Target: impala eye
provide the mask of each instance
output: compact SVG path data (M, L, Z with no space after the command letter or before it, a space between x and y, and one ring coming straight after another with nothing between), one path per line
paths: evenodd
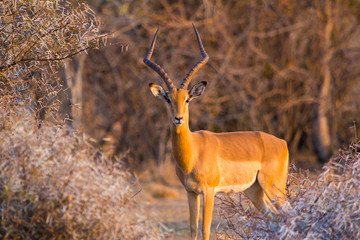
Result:
M187 98L186 101L186 103L189 103L190 102L190 98Z
M169 97L168 96L164 96L165 101L169 104L171 104L171 101Z

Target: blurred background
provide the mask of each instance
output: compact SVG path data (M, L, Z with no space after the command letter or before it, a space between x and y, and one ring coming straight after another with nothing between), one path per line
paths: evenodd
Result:
M194 77L192 84L205 80L209 84L204 94L190 105L190 126L192 130L205 129L216 132L245 130L261 130L285 139L288 143L292 160L302 167L311 168L327 161L342 145L350 143L360 132L355 126L360 123L360 86L359 82L360 48L360 0L328 0L306 1L273 0L230 1L210 0L198 1L88 0L89 4L96 13L101 22L103 32L111 33L107 40L107 46L96 50L91 50L66 63L63 72L64 85L70 100L63 105L62 112L69 115L72 125L92 137L94 144L111 156L122 155L132 168L143 167L149 162L160 163L171 159L171 149L169 123L164 104L153 97L148 88L150 81L163 85L162 79L142 62L156 29L160 28L152 60L161 65L177 86L192 66L201 58L191 23L196 25L210 60Z

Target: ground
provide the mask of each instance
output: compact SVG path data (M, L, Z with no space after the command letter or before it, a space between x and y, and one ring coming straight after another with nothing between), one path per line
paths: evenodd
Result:
M185 190L176 176L175 168L172 162L168 161L159 165L148 167L147 171L143 171L137 174L139 177L139 184L138 188L142 189L141 192L141 197L146 199L147 203L145 208L148 215L158 219L158 221L162 223L164 231L167 231L167 239L173 239L178 240L189 239L190 234L189 219L189 213L187 199L187 195ZM215 202L211 231L211 239L216 239L216 232L222 229L218 226L220 222L220 218L217 213L219 201L216 197ZM310 159L313 161L309 161L309 158L304 159L304 161L298 161L296 165L308 169L317 170L321 168L321 165L317 163L315 159ZM241 201L244 205L248 204L250 208L252 205L247 202L245 197L245 202ZM311 176L316 177L315 172Z
M189 219L189 213L187 199L185 190L181 187L172 188L177 191L177 195L172 197L165 197L151 198L146 205L146 210L148 214L152 214L158 218L162 224L164 229L168 231L166 235L166 239L182 240L189 239L190 234ZM216 212L216 209L214 208L212 225L211 230L211 239L216 239L215 235L215 231L220 219Z

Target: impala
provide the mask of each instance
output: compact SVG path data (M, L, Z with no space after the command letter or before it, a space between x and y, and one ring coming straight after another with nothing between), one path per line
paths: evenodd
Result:
M175 87L172 81L162 67L150 60L154 49L158 28L153 39L149 50L144 59L144 63L157 72L167 85L168 91L153 82L149 86L153 95L165 101L168 107L171 126L173 156L176 162L176 173L186 190L187 194L190 213L190 231L192 240L197 238L200 206L200 195L202 195L203 205L203 220L202 233L204 239L209 239L214 199L214 194L218 192L244 192L259 211L276 213L276 208L281 207L286 198L286 184L288 172L288 149L285 141L274 136L260 131L246 131L222 133L215 133L204 130L193 132L189 128L189 102L203 93L207 83L204 81L196 84L189 90L187 89L191 80L196 72L207 62L209 58L204 48L199 35L194 25L193 25L202 57L186 75L179 88Z

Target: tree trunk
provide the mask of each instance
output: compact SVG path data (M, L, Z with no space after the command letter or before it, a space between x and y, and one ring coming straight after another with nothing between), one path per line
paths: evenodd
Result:
M326 9L325 16L326 20L325 27L323 34L323 45L322 54L323 52L322 65L323 80L320 88L319 99L319 103L316 109L314 125L313 144L318 157L321 162L326 162L330 158L332 153L331 150L332 143L331 142L331 136L329 124L328 113L331 106L331 82L332 78L331 74L330 63L333 53L333 50L331 44L331 37L333 29L334 21L332 14L332 1L328 1L326 5Z
M65 75L66 81L71 93L71 114L70 118L73 120L72 125L73 127L77 128L77 129L81 127L82 108L83 104L83 96L82 92L83 88L83 76L82 74L87 54L81 54L73 59L72 61L67 60L65 64Z

